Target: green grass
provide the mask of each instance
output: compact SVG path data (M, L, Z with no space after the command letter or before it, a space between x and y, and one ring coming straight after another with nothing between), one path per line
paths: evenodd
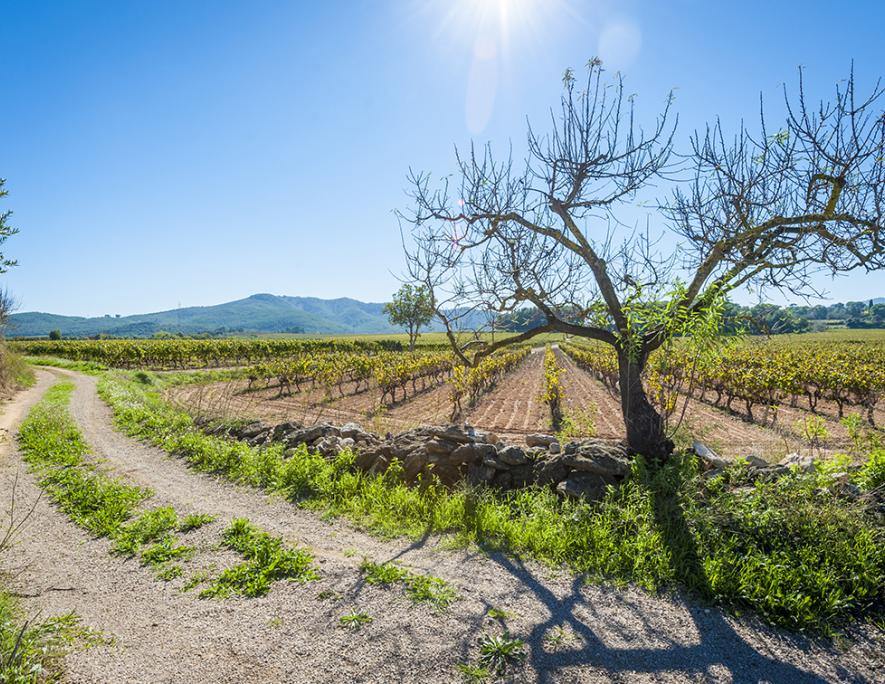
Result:
M43 400L32 409L19 431L19 442L26 461L38 477L40 485L65 514L82 527L99 537L115 537L143 500L150 496L150 491L129 485L105 474L86 461L89 449L66 408L73 387L72 383L62 382L49 389Z
M285 580L303 582L317 580L319 576L313 564L313 557L305 550L286 547L281 538L270 536L245 519L235 519L223 534L223 544L242 555L246 561L225 570L200 593L201 598L227 597L233 595L249 597L259 597L268 593L274 581Z
M351 611L339 617L339 624L344 627L354 630L359 630L365 625L369 624L374 620L371 616L364 612L357 612L354 608Z
M441 578L433 576L414 573L392 563L375 563L365 558L360 567L367 583L374 585L382 585L386 586L399 583L405 586L407 598L417 603L428 603L440 610L446 610L458 597L456 591Z
M207 524L214 522L215 517L208 514L191 514L186 516L179 525L178 530L183 533L195 530Z
M378 535L419 538L428 533L447 534L455 544L474 544L555 565L566 565L593 580L636 584L651 590L685 587L703 598L737 609L751 608L769 622L794 629L826 632L850 619L882 616L885 603L885 531L882 520L862 502L841 496L831 472L793 473L775 482L751 482L743 465L709 482L699 476L695 457L677 454L663 467L650 467L637 457L625 482L597 504L561 499L548 489L534 488L505 493L464 487L450 491L433 484L419 489L404 485L396 466L379 476L368 476L353 468L353 455L346 452L331 462L302 448L285 458L279 445L261 448L203 434L186 414L171 407L159 398L163 385L159 375L151 386L133 382L122 373L103 376L98 390L114 411L118 425L129 434L151 441L199 471L217 474L241 483L280 493L299 505L343 517ZM881 478L882 453L871 456L866 467L852 476L859 486L867 487Z
M19 441L26 461L37 476L39 485L46 491L52 501L74 522L98 537L107 537L114 541L112 552L131 557L139 554L142 564L158 567L160 578L168 581L174 571L164 564L188 558L194 552L191 547L179 545L173 532L179 527L178 517L173 507L165 506L138 513L138 508L152 493L111 477L87 460L90 450L66 408L74 385L65 381L50 388L41 402L34 407L20 428Z
M133 521L122 526L117 534L114 551L118 553L131 556L137 554L144 544L162 539L178 526L178 519L174 509L168 506L146 511Z
M501 636L485 635L480 639L479 661L482 668L491 673L502 675L510 668L521 663L526 657L525 645L522 640L510 637L506 632Z
M76 647L89 647L100 644L107 644L113 642L96 631L84 627L76 614L70 613L37 621L23 619L17 600L6 592L0 591L0 681L4 684L42 684L59 681L63 674L61 658Z
M101 371L107 370L107 366L95 362L74 360L57 357L45 356L23 356L24 360L28 363L34 365L60 368L94 374Z

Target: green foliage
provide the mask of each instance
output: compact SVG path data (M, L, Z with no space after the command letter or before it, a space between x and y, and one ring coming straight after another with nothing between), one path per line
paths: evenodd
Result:
M279 580L306 582L318 579L319 575L314 567L312 557L306 550L287 548L281 538L273 537L260 530L245 519L235 519L223 534L224 545L241 554L247 561L223 571L210 585L200 593L200 598L223 597L234 595L257 597L267 594L273 582Z
M464 681L470 683L478 683L487 681L492 673L485 667L468 663L459 663L457 666L458 671L460 672Z
M114 550L118 553L132 556L139 552L142 545L162 539L179 524L175 510L171 507L160 507L143 513L133 521L122 526L117 534Z
M354 630L360 630L363 626L372 622L373 618L365 612L357 612L354 608L351 611L339 617L339 623L344 627Z
M191 514L186 516L179 525L178 530L183 533L186 533L211 523L215 521L215 517L208 514Z
M483 635L480 640L479 659L482 667L495 674L502 675L511 667L520 664L526 657L525 645L522 640L511 637L506 631L502 636L488 635Z
M446 610L458 597L454 589L441 578L433 576L413 573L392 563L376 563L365 559L360 567L367 583L375 585L389 585L397 583L405 584L407 596L416 603L428 603L432 605L438 610Z
M54 329L49 332L48 336L49 340L57 341L62 339L62 334L60 329Z
M571 440L581 438L593 437L597 434L597 430L594 418L595 407L591 408L589 408L571 410L563 416L559 430L556 434L558 441L563 444Z
M659 468L650 468L638 457L624 483L598 503L561 499L548 488L531 488L508 492L466 488L448 490L431 482L417 489L403 484L399 462L382 474L371 477L352 467L353 455L346 451L332 463L302 447L286 458L278 445L258 449L201 433L187 416L160 400L157 386L150 388L111 374L100 381L100 392L112 407L120 427L128 433L154 442L200 471L216 473L237 481L279 492L301 505L324 510L383 536L407 535L418 539L429 532L446 533L458 544L476 544L555 565L565 564L595 580L631 582L650 589L681 586L724 605L753 608L768 621L796 629L827 630L852 617L879 615L885 598L885 540L882 522L860 504L834 494L831 474L793 472L772 483L749 481L744 467L708 481L699 477L695 457L678 455ZM882 456L876 453L863 471L875 483L882 472Z
M881 489L885 488L885 449L880 449L871 452L868 458L860 468L855 477L858 484L864 491L871 491L875 489Z
M116 536L122 524L130 518L137 506L151 494L146 490L128 485L103 473L85 460L89 449L65 408L74 384L66 382L50 388L43 400L33 408L20 428L19 441L26 461L38 476L40 485L65 514L77 524L98 536Z
M421 285L415 286L406 282L393 296L391 302L385 304L384 309L392 325L405 327L409 335L410 345L410 350L414 349L415 341L419 334L419 330L430 322L435 312L431 294L425 286Z
M109 642L98 633L83 626L79 618L73 612L39 621L27 621L22 618L20 609L14 597L0 590L0 681L4 684L41 684L58 681L62 676L61 658L77 645L86 647Z
M157 578L167 582L182 576L184 571L183 567L179 564L175 563L176 564L170 564L163 567L157 572Z

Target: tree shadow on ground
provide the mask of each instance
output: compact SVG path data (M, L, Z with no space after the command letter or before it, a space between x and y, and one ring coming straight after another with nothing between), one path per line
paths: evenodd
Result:
M792 684L823 684L827 679L761 651L740 635L719 609L703 607L697 600L684 602L677 598L671 605L682 612L680 619L660 620L644 600L631 600L631 592L611 588L612 602L617 602L617 611L598 610L581 591L586 581L583 576L575 577L567 596L559 596L522 562L502 553L494 552L489 557L520 583L522 589L531 592L547 609L549 617L534 626L524 639L529 648L528 662L540 683L552 681L562 668L589 667L614 681L632 681L637 675L649 675L654 678L671 673L702 681L763 682L788 682ZM675 492L658 490L653 497L655 520L667 547L680 583L692 587L698 595L710 595L702 562ZM575 635L569 648L550 648L548 640L550 632L561 626ZM760 625L772 642L790 642L794 648L808 647L809 640L788 633L774 632ZM843 681L862 682L863 678L840 667L836 673Z

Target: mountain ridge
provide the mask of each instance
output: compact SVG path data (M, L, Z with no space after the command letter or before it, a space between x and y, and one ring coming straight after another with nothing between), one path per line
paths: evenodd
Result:
M118 336L149 337L161 331L186 334L211 333L254 333L360 334L399 332L387 320L383 303L362 302L351 298L324 299L313 297L299 297L258 293L245 298L215 305L186 307L157 312L116 317L107 316L95 317L66 316L42 312L26 312L11 315L7 335L11 337L45 336L57 329L66 337L82 337L103 334Z

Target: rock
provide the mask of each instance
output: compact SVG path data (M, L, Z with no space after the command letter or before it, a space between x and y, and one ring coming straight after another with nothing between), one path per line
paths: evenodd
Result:
M498 459L505 464L512 466L520 466L529 463L529 460L524 450L516 446L508 446L498 451Z
M418 432L425 429L429 435L438 438L459 443L471 443L476 441L475 437L464 430L455 425L444 427L434 426L426 428L420 428L413 432Z
M796 452L787 455L778 462L778 465L789 467L794 466L805 472L809 472L813 470L815 461L810 455L802 455Z
M467 480L469 485L476 486L490 483L498 472L493 468L479 464L474 464L469 465L467 472Z
M777 464L761 467L753 468L753 474L755 479L767 482L773 481L787 474L789 471L788 467Z
M427 452L437 454L448 454L458 448L459 443L443 439L436 439L434 440L429 440L423 445Z
M724 470L729 466L731 462L719 456L713 451L698 441L693 441L692 449L699 459L702 471L708 471L714 469Z
M239 438L246 440L252 439L258 436L270 431L270 428L261 421L258 421L242 427L238 430Z
M329 435L320 439L314 444L314 448L321 454L326 457L335 457L342 449L339 438L334 435Z
M341 437L356 439L356 437L366 434L362 427L357 423L353 422L349 422L339 427L339 433Z
M537 483L543 485L554 485L566 479L569 473L569 468L563 461L562 456L554 456L543 459L539 459L535 464L534 471L535 476L534 478Z
M580 471L610 477L623 478L629 472L631 461L626 452L621 446L597 441L583 443L574 454L563 454L562 461L568 467Z
M346 449L352 449L356 443L354 439L350 437L346 437L339 440L339 448L343 450Z
M605 495L607 487L615 484L613 480L594 473L574 472L566 479L557 485L557 492L566 497L594 501L601 500Z
M514 488L521 488L526 487L533 483L533 469L531 463L527 463L524 465L512 467L510 471L511 479L511 486Z
M767 461L759 456L753 455L748 455L740 457L747 461L751 466L759 468L764 468L772 464Z
M301 430L302 426L296 422L285 422L275 426L272 430L270 439L273 441L282 441L283 436Z
M527 446L532 447L541 447L548 448L553 443L558 441L554 435L538 434L536 433L527 435L525 439Z
M561 450L561 446L560 446L559 442L552 442L548 447L549 452L552 454L559 454Z
M569 454L573 454L577 452L579 444L573 441L566 444L563 450L564 453Z
M509 466L498 459L497 452L485 454L483 457L482 462L484 466L491 467L497 470L509 470Z

